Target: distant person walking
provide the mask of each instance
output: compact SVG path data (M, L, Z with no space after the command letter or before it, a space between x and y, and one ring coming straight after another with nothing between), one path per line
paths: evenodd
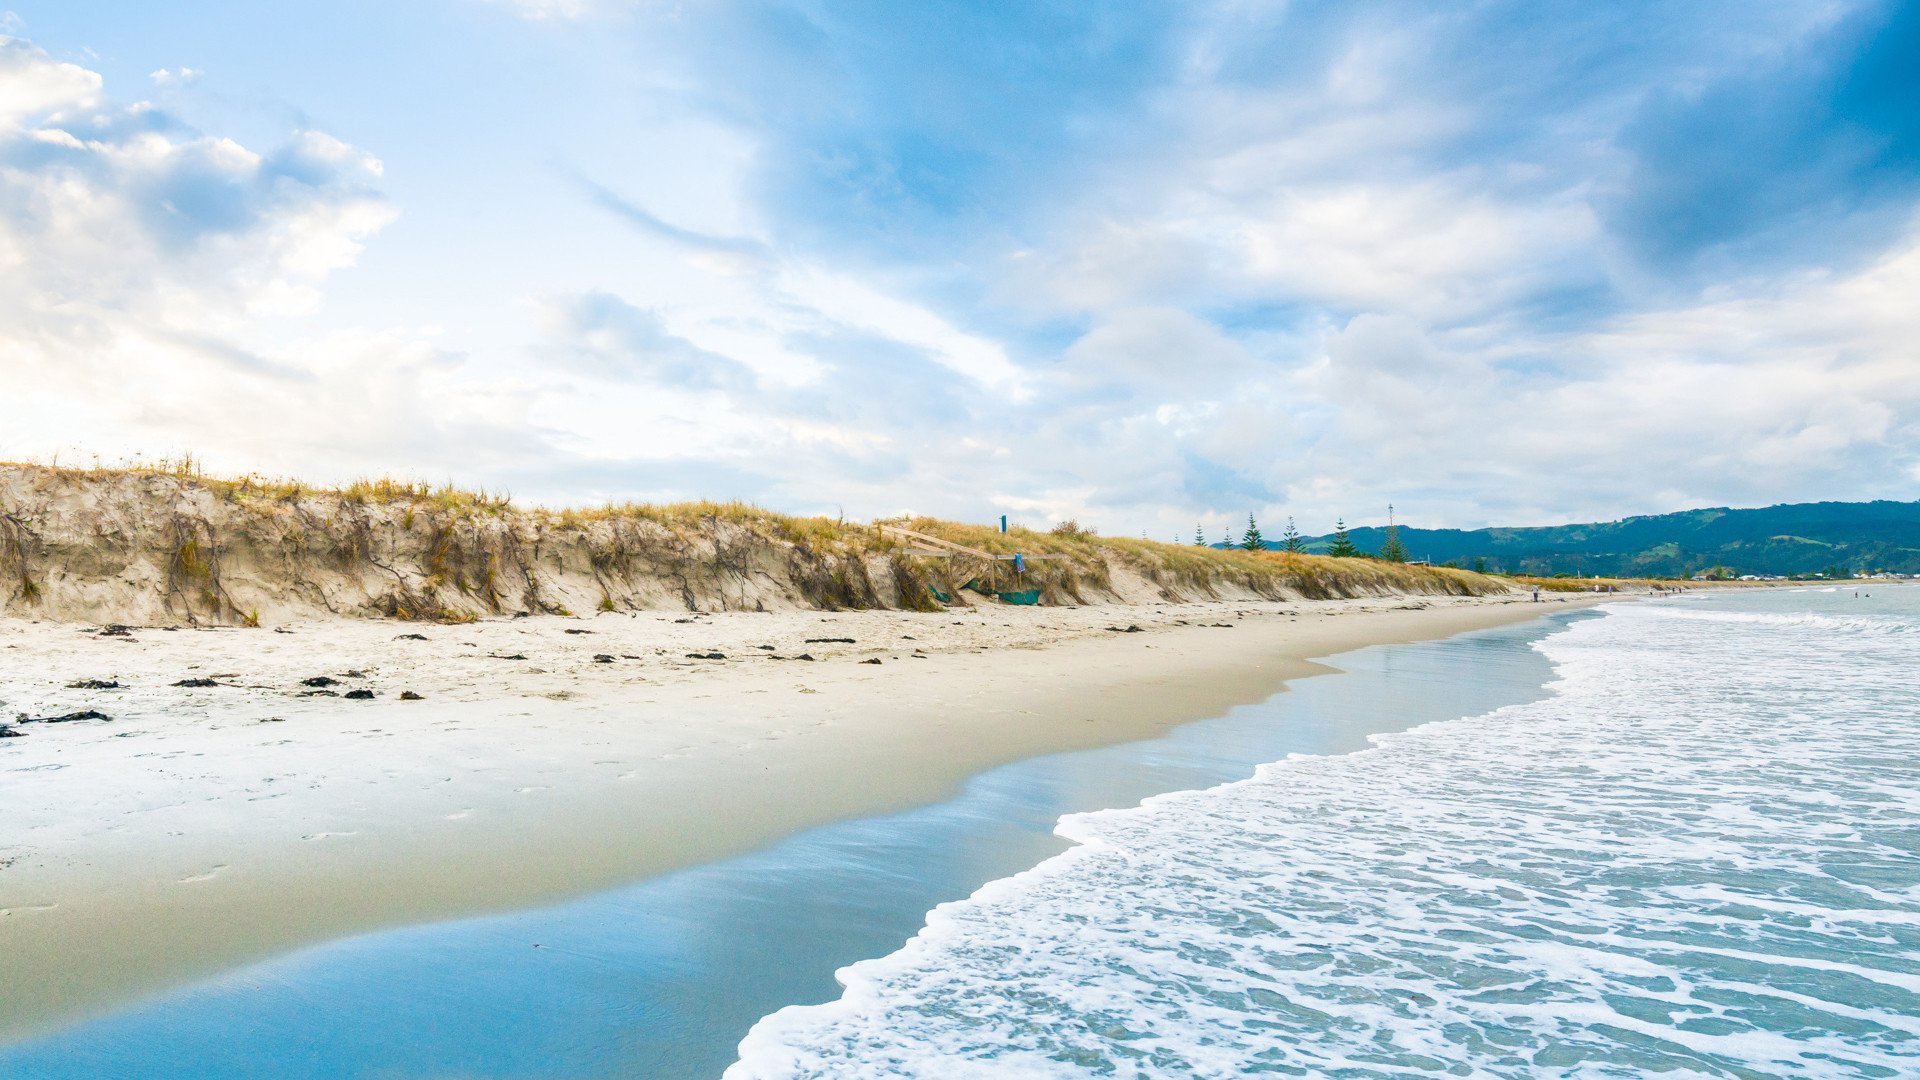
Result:
M1538 585L1532 587L1532 602L1540 602L1540 589Z

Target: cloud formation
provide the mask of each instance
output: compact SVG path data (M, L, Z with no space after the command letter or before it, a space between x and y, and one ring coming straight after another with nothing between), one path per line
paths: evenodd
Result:
M445 267L463 287L422 289L418 316L397 327L331 318L325 290L370 244L395 245L427 268L446 258L388 222L436 201L396 202L379 160L309 125L260 152L145 103L114 104L97 74L14 40L0 55L0 344L56 375L0 370L18 394L120 401L112 447L203 439L180 404L217 385L250 410L283 393L354 417L291 437L335 474L349 457L559 499L744 496L790 509L1083 521L1167 539L1292 513L1306 530L1379 518L1389 500L1424 525L1527 523L1733 503L1910 495L1920 476L1920 82L1920 4L1891 2L1590 6L1198 3L1089 8L721 2L692 6L526 0L526 24L470 7L478 26L517 25L529 72L579 68L596 93L563 92L497 64L504 92L583 125L539 169L549 203L489 201L493 154L436 178L452 202L485 207L471 231L483 266ZM497 110L484 137L520 158L548 138ZM449 349L432 330L484 318L519 332ZM236 459L270 445L237 415L216 441ZM154 85L217 83L159 56ZM365 403L368 382L431 408ZM462 48L456 27L439 27L435 47ZM429 115L435 133L469 116Z
M941 387L944 425L893 426L869 414L876 461L834 463L843 475L916 477L927 490L964 487L1047 517L1171 524L1292 511L1317 526L1339 513L1364 521L1391 499L1437 524L1605 515L1701 503L1902 493L1916 475L1915 394L1891 374L1911 365L1916 317L1890 282L1916 247L1908 81L1883 74L1913 47L1913 7L1862 6L1820 19L1787 7L1758 11L1750 34L1727 34L1710 14L1612 9L1546 18L1520 4L1425 11L1366 4L1316 11L1225 5L1047 27L1044 46L1027 52L954 12L948 56L871 55L893 30L848 27L832 5L733 12L721 22L771 59L764 77L717 89L716 113L756 127L767 171L758 199L782 262L866 266L860 309L890 286L945 313L1024 372L1020 398L983 383ZM943 111L951 71L991 54L983 98ZM865 347L904 366L911 337L883 324ZM745 394L733 406L777 423L780 403ZM1637 31L1653 17L1690 24L1655 43ZM792 289L779 302L841 321ZM820 339L787 339L791 349L817 359ZM795 95L785 76L801 69L811 90ZM883 468L908 445L913 464ZM1039 97L1064 77L1074 91Z
M457 428L471 421L426 408L449 361L424 340L388 332L330 329L270 342L257 332L261 322L313 315L329 276L352 263L395 212L379 191L381 162L321 131L299 130L265 153L198 131L147 102L117 103L105 95L100 76L17 38L0 38L0 357L0 420L9 455L47 457L75 447L110 456L217 452L229 465L287 468L325 456L329 473L375 466L382 455L425 463L436 457L418 437L445 422Z

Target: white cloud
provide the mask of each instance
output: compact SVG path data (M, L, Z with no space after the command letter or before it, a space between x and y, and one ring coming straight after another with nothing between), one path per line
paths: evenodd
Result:
M1337 426L1297 458L1306 472L1342 480L1321 490L1343 492L1346 506L1383 503L1398 493L1466 491L1498 517L1560 516L1554 508L1571 487L1602 514L1640 512L1694 505L1902 494L1920 436L1920 306L1920 229L1878 262L1850 275L1813 274L1697 304L1619 315L1590 330L1532 340L1481 342L1475 334L1436 330L1404 317L1361 316L1328 340L1326 366L1313 393L1337 413ZM1553 370L1531 375L1509 365L1527 355L1553 358ZM1445 508L1422 509L1428 521L1445 520ZM1343 467L1343 459L1366 462L1366 471Z
M600 10L607 4L594 0L485 0L489 3L507 8L528 19L539 21L580 19Z
M1120 384L1159 396L1178 395L1206 387L1216 387L1248 373L1250 363L1244 347L1227 337L1214 324L1174 307L1128 306L1107 312L1099 322L1064 351L1062 371L1077 381Z
M1000 343L955 327L944 317L921 305L903 301L853 277L811 267L785 268L778 276L778 292L830 321L926 350L940 364L1018 400L1028 393L1026 374L1011 361Z
M1473 193L1468 185L1452 179L1395 186L1347 185L1282 189L1245 210L1233 229L1247 275L1294 296L1349 309L1390 311L1441 318L1485 314L1505 307L1545 280L1554 264L1589 246L1597 234L1593 213L1576 193L1516 206Z
M113 456L189 451L233 469L375 471L444 462L450 445L477 461L525 446L526 388L498 391L461 382L455 361L419 332L334 330L272 337L261 332L261 319L314 312L328 276L354 263L364 243L391 220L395 211L374 187L382 168L375 158L323 133L303 130L265 154L219 136L198 133L142 104L117 105L103 99L100 77L16 39L0 42L0 421L9 454L44 457L76 449Z
M157 69L149 74L149 79L158 88L174 88L188 85L198 81L204 73L200 70L187 67Z
M0 132L21 126L48 114L61 114L94 106L103 84L99 75L73 64L53 61L41 50L18 38L0 36Z
M989 283L989 296L997 306L1026 313L1049 315L1096 312L1141 303L1161 303L1181 294L1187 283L1212 280L1213 241L1183 228L1180 222L1158 216L1122 221L1104 215L1063 229L1065 238L1047 246L1024 246L1006 254L1002 269Z

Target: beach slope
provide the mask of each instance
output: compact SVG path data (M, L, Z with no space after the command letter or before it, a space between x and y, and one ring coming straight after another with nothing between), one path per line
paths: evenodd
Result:
M812 825L938 801L983 768L1037 754L1135 739L1266 697L1290 679L1323 670L1313 659L1376 643L1440 637L1561 609L1516 598L1375 599L901 612L623 613L587 618L533 617L424 628L364 619L296 623L274 629L113 629L0 619L0 699L26 718L0 746L8 827L0 842L0 981L11 988L0 1014L0 1038L13 1039L280 951L373 928L535 904L746 851Z

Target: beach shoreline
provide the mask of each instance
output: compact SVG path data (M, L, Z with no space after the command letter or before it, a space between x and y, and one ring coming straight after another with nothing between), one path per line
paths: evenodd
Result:
M1438 638L1622 597L1426 597L914 612L658 614L504 620L422 630L385 621L293 624L277 630L133 631L132 639L59 624L0 621L7 710L39 716L96 707L115 719L17 727L31 735L0 745L12 824L0 848L0 980L20 988L0 1015L0 1042L26 1038L166 989L308 944L372 930L552 902L753 849L813 826L936 802L991 766L1046 753L1133 741L1273 695L1289 680L1329 670L1313 660L1369 645ZM117 692L67 688L86 678L124 683ZM370 702L306 693L372 689ZM210 677L212 688L170 685Z

